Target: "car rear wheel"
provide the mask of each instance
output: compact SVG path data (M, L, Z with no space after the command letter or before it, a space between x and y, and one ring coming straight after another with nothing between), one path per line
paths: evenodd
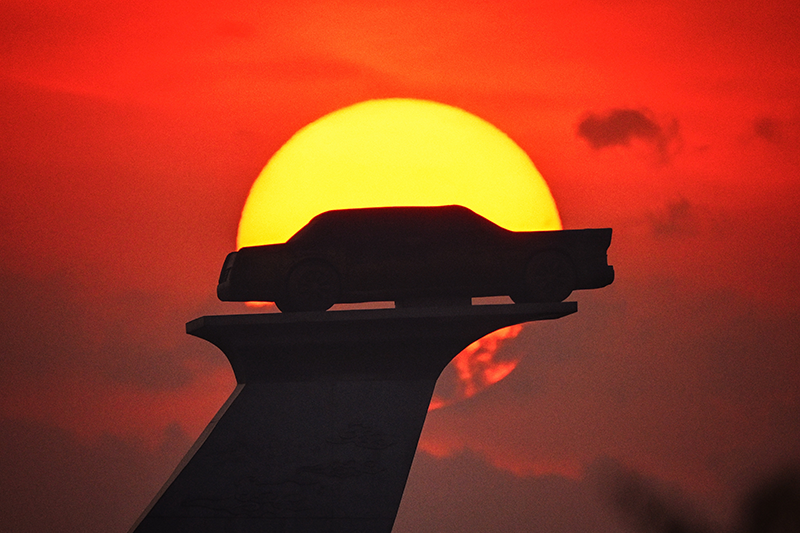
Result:
M562 253L554 250L550 250L537 254L530 259L525 270L522 286L517 294L512 295L512 300L517 303L530 302L560 302L567 298L575 288L576 280L574 267L569 257Z
M336 303L340 294L340 280L337 271L327 262L320 260L309 260L301 263L294 267L288 278L285 297L276 302L277 307L283 312L312 311L325 311Z

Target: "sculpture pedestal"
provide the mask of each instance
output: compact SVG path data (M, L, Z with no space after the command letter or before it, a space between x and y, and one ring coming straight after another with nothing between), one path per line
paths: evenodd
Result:
M577 311L575 302L547 304L498 305L411 309L393 309L202 317L187 323L187 332L217 345L229 359L239 385L131 531L139 533L168 532L344 532L391 532L436 380L449 361L472 342L497 329L524 322L559 318Z

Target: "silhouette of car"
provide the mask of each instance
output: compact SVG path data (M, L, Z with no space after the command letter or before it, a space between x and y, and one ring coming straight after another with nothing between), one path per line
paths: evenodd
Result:
M469 305L471 297L508 296L515 302L560 302L574 290L599 288L611 284L615 271L607 263L607 250L611 241L612 229L592 229L526 232L515 232L504 229L464 207L454 205L437 207L386 207L328 211L315 217L285 243L242 248L227 255L219 278L218 297L224 301L274 301L281 311L325 311L335 304L375 301L394 301L397 307L463 303Z

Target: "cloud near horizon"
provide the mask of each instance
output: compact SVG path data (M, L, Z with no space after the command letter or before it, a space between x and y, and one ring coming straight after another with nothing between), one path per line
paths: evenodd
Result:
M662 163L668 162L676 151L679 138L679 127L676 119L665 126L659 124L648 109L638 110L634 109L614 108L604 114L589 113L578 123L577 134L588 142L592 149L597 150L615 146L621 146L628 147L636 139L652 146L657 153Z

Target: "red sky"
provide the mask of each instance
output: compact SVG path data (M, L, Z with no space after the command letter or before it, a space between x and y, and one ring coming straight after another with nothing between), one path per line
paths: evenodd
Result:
M635 471L656 486L671 487L712 517L729 521L737 497L757 479L800 459L800 335L796 326L800 300L800 178L800 6L795 2L391 2L122 2L11 0L0 5L0 288L0 450L0 506L13 531L126 531L234 386L233 376L221 352L183 333L183 323L200 315L244 312L239 305L215 302L215 280L225 254L234 248L237 222L250 185L269 158L297 129L331 111L369 98L417 97L462 107L503 129L529 154L551 187L566 228L614 227L610 257L618 276L612 287L575 295L581 311L567 319L528 326L501 350L522 362L508 378L480 395L430 413L395 531L623 531L602 496L613 471Z

